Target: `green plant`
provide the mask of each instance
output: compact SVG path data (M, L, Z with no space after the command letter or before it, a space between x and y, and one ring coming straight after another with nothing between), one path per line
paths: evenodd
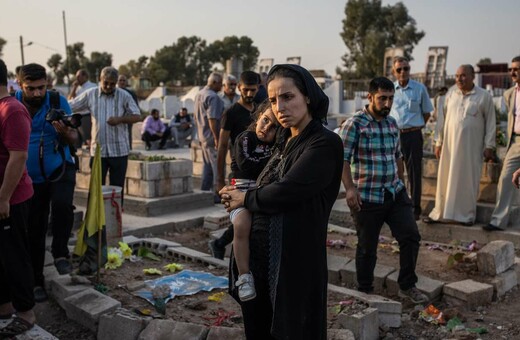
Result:
M151 155L153 156L148 156L144 158L144 161L150 162L165 161L174 160L177 158L173 157L168 157L161 155Z

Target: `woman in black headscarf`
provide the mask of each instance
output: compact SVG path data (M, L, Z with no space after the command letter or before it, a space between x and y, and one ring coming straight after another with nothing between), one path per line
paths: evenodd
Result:
M273 111L282 127L277 134L277 149L257 181L258 187L244 193L229 185L220 191L222 201L228 211L243 205L254 214L250 238L250 268L255 280L257 295L255 299L241 303L247 339L326 339L327 275L326 234L329 215L338 194L343 164L343 149L341 140L337 135L323 127L328 109L328 99L309 72L298 65L276 65L270 71L267 82L268 96ZM233 284L235 279L232 274L229 281Z

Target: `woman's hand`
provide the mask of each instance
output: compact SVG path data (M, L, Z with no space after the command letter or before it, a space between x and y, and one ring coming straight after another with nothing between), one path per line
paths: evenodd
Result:
M221 198L221 203L225 206L227 213L237 208L244 206L245 195L246 193L235 188L235 186L226 186L220 190L219 194Z

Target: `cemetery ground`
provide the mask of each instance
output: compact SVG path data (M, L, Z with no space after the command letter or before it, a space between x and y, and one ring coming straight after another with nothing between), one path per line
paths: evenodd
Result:
M456 317L461 321L465 328L454 332L449 331L447 327L430 323L420 319L419 314L427 305L420 306L394 296L389 297L402 303L402 324L400 328L379 327L380 338L389 339L512 339L520 337L520 290L514 287L511 291L487 305L470 308L452 306L443 301L433 301L434 306L443 312L446 320ZM148 313L155 318L170 318L174 320L210 326L217 325L224 327L243 327L239 305L227 294L227 290L216 290L209 292L201 292L191 296L177 297L167 303L165 316L160 315L149 302L132 294L130 287L143 281L158 277L144 274L143 268L158 268L168 275L162 267L173 260L162 258L158 262L146 258L138 262L125 261L122 266L115 270L102 270L101 281L108 289L106 294L121 302L122 307L134 313ZM485 282L486 278L477 272L475 252L464 249L472 246L476 250L483 245L459 244L454 240L453 244L446 245L425 242L421 245L417 268L417 273L433 279L450 282L468 279ZM67 318L64 311L52 300L36 306L38 325L60 339L96 339L95 333ZM155 235L145 235L179 243L186 247L203 252L208 253L207 243L210 237L208 230L201 227ZM330 255L354 258L355 254L356 238L354 234L329 231L327 248ZM337 321L339 308L348 308L353 311L364 307L350 297L329 290L328 313L329 329L342 328ZM382 236L378 253L378 264L399 268L399 260L398 248L391 238ZM227 276L227 269L179 260L174 260L186 269L209 272L219 276ZM479 334L466 331L467 328L485 329L487 333ZM448 260L458 253L464 255L457 260ZM217 297L217 301L209 301L208 297Z

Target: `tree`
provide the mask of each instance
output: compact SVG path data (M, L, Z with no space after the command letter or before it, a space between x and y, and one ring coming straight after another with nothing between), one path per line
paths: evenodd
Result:
M3 48L7 42L6 40L0 37L0 57L4 56L3 55Z
M384 54L387 47L402 47L407 58L411 59L413 48L426 34L422 31L418 31L415 20L411 17L403 3L399 2L394 5L382 6L381 0L348 0L345 9L345 18L343 22L343 30L340 34L348 50L342 58L346 69L343 73L344 79L351 78L370 78L382 74Z
M63 84L64 74L63 70L61 68L63 64L62 61L62 57L59 53L55 53L48 59L47 64L53 71L56 77L56 80L57 84Z
M100 71L105 67L112 65L112 54L105 52L99 52L95 51L90 54L90 59L86 59L82 67L86 68L90 76L91 80L95 79L99 79Z
M120 65L119 69L119 73L127 76L134 77L145 77L149 76L149 71L147 65L149 58L145 56L141 56L137 60L131 60L124 65Z
M230 37L225 37L220 41L218 40L210 45L210 50L213 55L212 58L219 58L215 60L221 63L225 66L226 65L226 61L232 57L237 57L242 59L243 63L243 70L252 70L255 66L260 53L257 47L253 45L252 39L246 36L239 37L235 36L228 36Z
M477 65L488 65L492 63L492 62L491 58L485 57L486 58L481 58L477 63Z

